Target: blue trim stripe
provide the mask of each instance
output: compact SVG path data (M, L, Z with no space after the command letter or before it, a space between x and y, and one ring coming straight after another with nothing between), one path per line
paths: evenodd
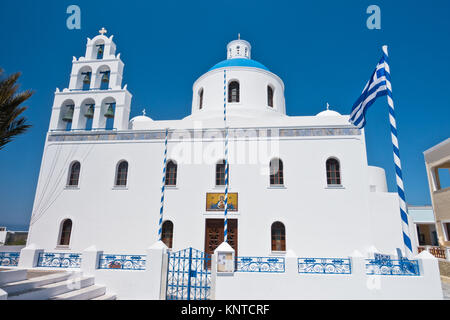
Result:
M406 202L400 156L400 152L398 144L398 131L396 126L396 122L394 104L392 97L390 68L388 62L388 56L387 47L383 47L383 55L378 64L369 81L365 87L362 93L353 106L349 121L358 128L363 128L366 122L365 116L368 109L376 100L378 97L387 96L389 108L389 115L395 168L401 220L402 226L403 240L406 253L409 257L412 253L412 249L411 240L409 234L408 215L406 211Z

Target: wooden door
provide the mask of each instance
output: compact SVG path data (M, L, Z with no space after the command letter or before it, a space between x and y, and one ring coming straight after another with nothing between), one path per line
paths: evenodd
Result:
M209 254L213 254L215 249L224 241L224 219L206 219L205 226L205 252ZM237 219L228 219L228 242L235 251L235 256L238 257L238 224Z

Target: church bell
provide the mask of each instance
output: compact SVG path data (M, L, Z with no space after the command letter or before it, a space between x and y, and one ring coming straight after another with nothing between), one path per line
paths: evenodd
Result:
M92 119L94 116L94 105L92 104L90 104L89 107L84 116L87 118Z
M114 114L113 103L110 103L106 112L104 115L106 118L114 118Z
M102 80L100 81L105 82L109 82L109 73L104 73L102 77Z
M88 84L90 83L90 77L89 73L86 73L83 79L83 83Z
M63 121L68 122L72 122L74 110L74 106L73 105L69 105L68 107L67 105L67 110L63 118L62 119Z

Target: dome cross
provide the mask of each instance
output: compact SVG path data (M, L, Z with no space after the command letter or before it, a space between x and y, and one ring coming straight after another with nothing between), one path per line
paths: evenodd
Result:
M102 36L103 35L108 32L107 31L103 26L101 30L99 30L99 32Z

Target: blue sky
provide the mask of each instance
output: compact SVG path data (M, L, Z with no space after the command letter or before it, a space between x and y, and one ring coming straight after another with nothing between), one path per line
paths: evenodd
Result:
M237 32L252 44L252 57L265 65L285 81L287 111L289 115L313 115L323 110L327 101L339 112L348 114L379 59L382 44L389 45L394 100L396 107L407 202L414 205L431 204L422 152L449 137L450 101L448 93L450 88L450 18L450 4L449 0L419 1L268 1L264 0L235 2L211 0L179 1L90 1L34 0L10 1L0 0L0 66L9 74L20 70L23 74L20 80L23 89L32 88L36 93L26 104L30 107L25 114L34 127L0 152L0 225L16 228L25 228L29 222L55 87L64 88L68 86L72 57L84 55L86 38L95 36L103 25L113 35L125 66L124 81L133 95L132 116L139 114L144 107L154 120L177 119L188 115L190 110L192 83L217 62L225 59L225 45L237 37ZM386 101L382 98L370 108L366 130L369 164L385 167L390 191L396 190ZM68 30L66 26L66 7L76 3L81 9L81 30ZM366 8L374 3L381 8L381 30L368 30Z

